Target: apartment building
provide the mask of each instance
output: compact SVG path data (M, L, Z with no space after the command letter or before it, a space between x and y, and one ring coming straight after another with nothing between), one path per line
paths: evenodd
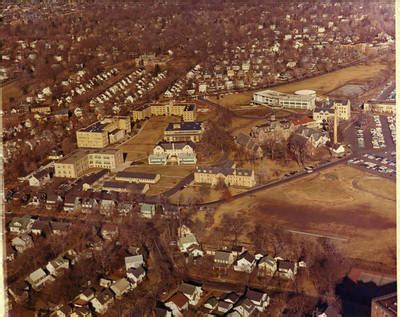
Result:
M195 121L196 117L196 104L180 103L176 103L170 102L168 103L160 103L148 105L139 109L132 111L132 117L134 122L148 118L152 116L180 116L184 122L190 122Z
M196 164L197 161L196 154L193 148L193 144L189 142L170 142L172 143L164 142L160 142L153 150L153 154L150 154L148 158L148 163L151 164L161 165L165 165L169 162L175 162L179 165Z
M217 185L222 180L227 186L250 187L254 187L256 184L256 180L254 170L247 169L237 168L233 162L229 162L222 166L196 166L194 177L195 183L204 183L209 184L213 186Z
M285 108L294 109L313 110L315 107L315 102L316 96L315 92L307 90L298 91L294 94L289 94L271 90L265 90L253 94L253 103L261 105L267 105L273 107Z
M195 143L200 141L202 135L204 131L204 127L202 122L175 122L173 123L169 123L164 132L164 140L168 142L188 142L190 141Z
M55 177L78 178L83 175L91 168L95 168L114 169L120 167L123 163L123 155L122 151L117 149L91 150L85 150L79 149L69 155L58 161L54 164L55 172Z
M131 120L129 116L116 116L112 117L107 117L100 121L94 123L85 128L80 129L76 132L77 142L77 146L81 148L103 148L109 145L117 142L124 138L126 134L131 132Z

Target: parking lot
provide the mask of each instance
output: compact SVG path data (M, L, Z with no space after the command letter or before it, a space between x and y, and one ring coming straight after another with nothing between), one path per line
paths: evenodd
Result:
M396 154L393 150L393 152L385 152L377 154L367 153L364 154L358 158L354 158L347 161L348 164L354 167L360 168L377 175L387 177L395 180L396 174Z
M345 142L351 145L354 153L369 151L389 152L395 150L396 134L396 124L394 116L383 116L366 114L362 114L352 127L345 133Z

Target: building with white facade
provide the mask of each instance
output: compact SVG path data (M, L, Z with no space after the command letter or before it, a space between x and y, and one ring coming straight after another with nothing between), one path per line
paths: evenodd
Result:
M165 165L169 162L175 162L179 165L187 165L196 164L197 160L195 151L191 142L161 142L153 148L153 153L149 155L148 159L148 163L151 164Z
M315 103L316 95L314 91L308 90L298 91L294 94L281 93L277 91L271 90L266 90L254 93L253 95L253 103L261 105L267 105L273 107L294 109L298 109L313 110L315 107Z

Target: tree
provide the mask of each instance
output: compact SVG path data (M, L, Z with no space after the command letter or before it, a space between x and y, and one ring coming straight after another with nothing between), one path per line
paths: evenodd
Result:
M234 236L234 243L236 246L238 239L239 235L242 233L246 225L246 221L237 217L233 216L229 214L225 214L222 219L221 222L221 226L225 233L232 233Z

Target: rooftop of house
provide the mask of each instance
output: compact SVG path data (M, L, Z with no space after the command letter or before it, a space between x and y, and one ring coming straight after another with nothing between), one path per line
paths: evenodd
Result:
M188 302L188 298L182 294L183 293L178 292L169 299L168 302L173 302L177 307L181 308L185 306Z
M248 289L247 288L246 294L245 296L252 301L259 302L261 302L264 298L266 294L262 292L254 290Z

